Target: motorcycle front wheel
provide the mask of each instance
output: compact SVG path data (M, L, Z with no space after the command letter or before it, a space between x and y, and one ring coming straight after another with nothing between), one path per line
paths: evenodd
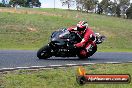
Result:
M37 57L40 59L46 59L51 57L52 55L51 54L51 50L50 46L47 45L39 49L37 53Z

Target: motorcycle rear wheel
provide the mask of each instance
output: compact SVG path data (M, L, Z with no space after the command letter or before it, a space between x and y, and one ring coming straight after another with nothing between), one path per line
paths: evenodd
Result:
M37 57L40 59L46 59L51 57L52 55L51 54L51 50L50 46L47 45L39 49L37 53Z
M84 55L80 54L82 52L80 51L88 52L84 49L80 49L77 54L77 55L79 58L80 59L84 59L88 58L88 54Z
M77 55L80 59L84 59L88 58L94 54L97 50L97 45L95 45L92 49L92 51L87 52L85 48L84 50L83 48L79 50L78 54ZM82 50L86 52L88 53L85 55L80 54L80 53Z

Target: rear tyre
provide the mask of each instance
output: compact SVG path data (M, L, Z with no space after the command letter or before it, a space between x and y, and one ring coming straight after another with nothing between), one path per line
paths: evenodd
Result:
M51 50L50 46L47 45L39 49L37 53L37 57L40 59L46 59L51 57L52 55L51 54Z
M88 58L88 54L86 50L87 49L80 49L77 55L80 59L84 59Z
M96 45L92 48L91 52L90 50L88 53L86 49L80 49L77 55L80 59L85 59L93 55L97 50L97 45Z

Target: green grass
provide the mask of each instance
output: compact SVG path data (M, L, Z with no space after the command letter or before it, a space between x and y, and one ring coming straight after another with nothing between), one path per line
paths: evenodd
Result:
M55 69L51 69L34 71L28 70L19 70L7 73L8 74L1 74L0 80L1 78L0 84L2 88L63 88L61 87L66 88L130 88L132 87L132 83L128 84L88 84L81 86L76 82L77 68L79 67L69 67L71 68ZM98 64L94 65L89 65L84 67L86 70L88 74L130 74L132 77L132 64Z
M68 27L76 24L77 22L81 20L85 20L89 22L89 26L96 32L100 32L101 33L107 37L106 41L98 47L98 51L105 52L132 52L132 39L131 41L132 35L132 20L129 20L120 18L112 17L101 15L82 13L75 11L71 11L59 9L35 9L23 8L16 11L18 11L25 10L21 14L5 12L0 12L0 49L19 49L34 50L38 49L42 46L47 44L49 42L49 38L51 33L59 28ZM79 86L76 82L76 72L77 68L72 67L72 68L57 69L47 70L32 71L28 70L19 70L7 73L8 74L0 74L0 88L63 88L61 87L68 88L101 88L130 88L132 87L132 83L128 84L87 84L83 86ZM128 74L132 75L132 64L98 64L94 65L91 65L85 66L87 73L92 74ZM32 14L28 14L28 11L33 11L36 12ZM46 14L41 14L42 12L46 12ZM0 8L1 9L6 9L8 8ZM12 10L12 8L8 9Z
M120 18L112 17L102 15L83 13L75 11L71 11L59 9L35 9L23 8L21 9L17 9L16 13L18 11L25 10L23 11L27 11L20 14L15 13L3 12L0 13L0 49L21 49L32 50L40 48L42 46L47 44L49 40L50 35L53 31L59 29L57 28L69 27L76 24L77 22L81 20L85 20L89 22L89 26L96 32L99 32L106 36L107 38L105 42L103 44L99 45L99 51L108 51L127 52L132 52L132 40L131 42L132 34L132 20L129 20ZM34 12L36 13L34 14L28 14L29 11ZM29 29L32 29L36 31L32 31ZM46 13L44 14L40 14L44 12ZM4 9L8 9L6 8L1 8Z

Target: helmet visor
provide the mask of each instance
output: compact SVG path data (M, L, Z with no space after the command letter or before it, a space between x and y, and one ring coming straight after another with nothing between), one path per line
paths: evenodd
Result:
M86 28L87 27L77 27L77 31L84 31Z

